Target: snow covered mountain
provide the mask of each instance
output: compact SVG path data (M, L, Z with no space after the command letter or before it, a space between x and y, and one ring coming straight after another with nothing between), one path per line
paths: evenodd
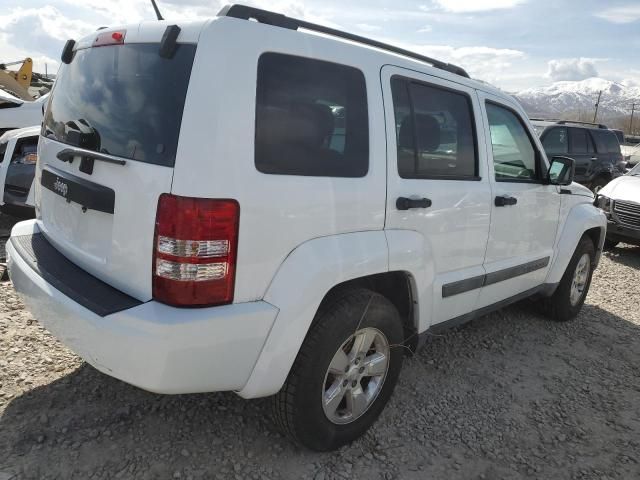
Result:
M640 102L640 85L630 81L619 83L601 78L594 77L579 81L560 81L548 86L523 90L513 94L531 117L560 117L567 114L578 115L582 114L586 117L592 117L599 91L602 91L598 115L599 119L613 118L629 115L632 102Z

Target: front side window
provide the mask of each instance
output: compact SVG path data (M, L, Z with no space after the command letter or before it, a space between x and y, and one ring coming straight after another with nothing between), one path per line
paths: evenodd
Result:
M260 172L270 174L335 177L364 177L368 172L369 150L367 100L364 74L356 68L323 61L275 53L265 53L259 58L256 102L255 165Z
M486 105L491 137L495 175L497 181L531 181L537 179L536 158L536 151L527 132L521 120L510 110L492 103L487 103Z
M394 77L391 82L395 117L399 176L403 178L435 178L472 179L477 176L477 161L475 136L471 103L467 95L438 87L410 81L400 77Z
M554 127L546 132L541 140L545 151L550 156L555 154L560 155L567 154L569 150L568 145L567 127Z

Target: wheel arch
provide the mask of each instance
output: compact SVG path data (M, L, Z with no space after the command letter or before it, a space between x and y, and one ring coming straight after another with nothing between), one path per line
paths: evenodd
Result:
M547 276L547 283L551 284L555 284L559 283L581 238L586 235L594 242L594 246L596 250L596 256L594 268L598 264L603 248L606 231L606 218L604 214L590 204L586 203L582 203L574 206L569 212L565 220L560 236L556 243L556 247L551 267Z
M245 398L261 397L276 393L283 385L316 315L323 302L353 288L368 288L383 295L391 301L401 314L406 335L412 342L417 336L416 282L411 272L400 270L389 271L389 250L384 230L336 235L318 238L305 242L290 253L278 270L267 290L264 299L280 310L267 338L249 379L243 388L236 393Z

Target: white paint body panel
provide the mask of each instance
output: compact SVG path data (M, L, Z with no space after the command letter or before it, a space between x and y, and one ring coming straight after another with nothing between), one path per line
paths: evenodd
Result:
M613 200L628 201L638 203L640 203L640 177L636 176L627 175L621 176L615 179L610 182L597 193L603 195Z
M96 161L92 176L79 171L80 161L76 159L72 164L56 159L56 154L68 146L59 142L41 136L38 146L39 161L35 176L37 216L40 228L51 243L70 260L88 272L116 288L142 301L151 300L152 251L157 205L160 194L171 191L172 168L135 161L129 161L123 166ZM110 214L93 210L82 211L82 206L74 202L68 203L65 198L40 186L42 170L46 165L113 189L115 193L115 214Z
M272 35L273 28L262 24L226 18L214 20L201 34L192 73L182 126L180 144L185 149L178 152L171 192L178 195L237 199L241 205L239 246L234 300L238 302L251 301L262 298L283 260L297 247L310 239L353 232L383 229L385 218L385 194L386 184L384 114L379 85L379 63L366 54L356 59L352 51L327 38L283 29ZM360 179L263 174L257 170L254 162L255 98L258 59L263 52L280 52L345 64L355 64L366 76L369 113L370 158L368 175ZM228 45L231 38L235 39L234 48L217 48L221 45ZM212 85L224 95L211 95ZM201 129L206 117L206 135Z
M43 105L46 109L46 103L50 94L46 94L32 101L24 101L5 93L1 99L20 106L0 109L0 129L14 128L13 129L28 127L41 124L43 115Z

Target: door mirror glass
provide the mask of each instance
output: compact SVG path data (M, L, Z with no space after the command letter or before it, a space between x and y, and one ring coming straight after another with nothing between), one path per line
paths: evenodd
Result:
M560 156L553 156L548 173L548 178L550 183L556 185L568 185L572 183L575 172L575 162L572 158Z

